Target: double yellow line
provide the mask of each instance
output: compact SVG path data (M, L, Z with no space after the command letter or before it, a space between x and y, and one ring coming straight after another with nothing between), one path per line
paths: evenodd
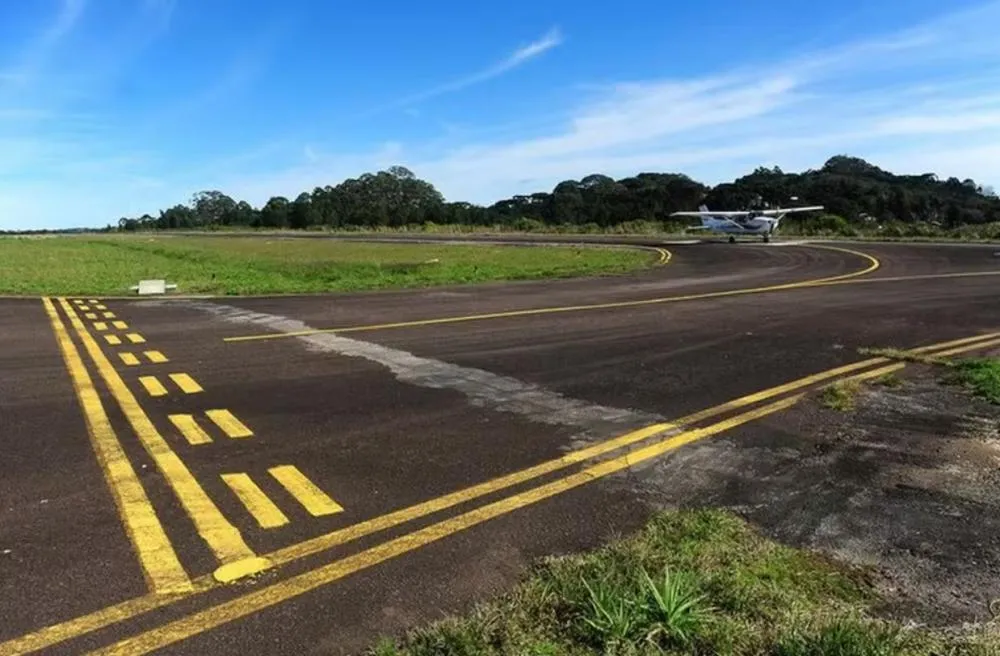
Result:
M358 539L478 499L588 461L596 461L588 467L439 522L358 553L222 603L118 643L99 653L118 654L146 653L290 599L331 582L470 527L620 471L693 442L715 435L790 407L800 399L807 388L842 377L871 378L900 369L906 364L879 357L831 369L724 403L670 422L658 423L517 472L344 528L273 552L265 557L277 567ZM192 596L188 594L171 595L145 595L1 644L0 655L24 654L85 635ZM911 352L944 357L1000 345L1000 331L921 347ZM698 429L691 426L780 396L786 397ZM206 591L218 585L211 576L203 576L191 582L195 592ZM599 462L604 455L649 440L655 440L637 450Z

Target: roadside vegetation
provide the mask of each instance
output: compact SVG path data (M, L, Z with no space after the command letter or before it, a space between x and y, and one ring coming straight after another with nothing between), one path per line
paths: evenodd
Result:
M820 401L825 407L840 411L847 411L853 409L855 405L856 398L861 390L861 382L855 379L842 379L824 387L820 396Z
M346 291L621 273L651 265L657 254L627 249L519 246L408 244L386 244L294 239L151 236L0 238L0 294L127 294L140 278L162 278L178 285L178 293L248 294Z
M974 358L957 361L954 365L951 374L948 378L950 382L964 385L976 396L995 404L1000 404L1000 359L994 358Z
M657 514L642 531L589 553L548 559L539 563L524 582L502 598L480 605L465 617L447 619L413 631L400 639L384 638L367 653L373 656L559 656L658 654L812 656L900 656L938 654L978 656L995 655L985 629L950 637L877 619L875 609L883 601L864 570L848 568L809 552L786 547L762 537L740 518L720 510L689 510Z
M858 353L903 361L942 367L948 369L943 379L946 383L962 385L977 397L995 404L1000 404L1000 358L990 357L950 359L893 348L861 348ZM851 386L852 381L848 379L836 382L824 388L820 401L827 407L844 410L853 406L852 400L860 389L858 385ZM884 386L895 387L902 383L897 376L890 374L892 378L888 381L883 377L874 381Z

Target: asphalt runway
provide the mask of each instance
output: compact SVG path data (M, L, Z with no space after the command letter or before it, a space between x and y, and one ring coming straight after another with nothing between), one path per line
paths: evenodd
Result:
M0 299L0 432L4 446L0 478L0 653L355 654L379 637L458 612L512 584L534 557L589 547L642 524L651 506L619 481L644 475L643 462L663 462L692 441L766 435L796 395L837 378L886 366L857 353L863 347L987 348L1000 328L1000 260L990 246L857 244L669 245L670 263L626 276L327 296L196 299Z

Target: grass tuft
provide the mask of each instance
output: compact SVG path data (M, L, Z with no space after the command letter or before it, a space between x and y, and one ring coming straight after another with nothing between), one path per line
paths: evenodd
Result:
M835 621L818 629L803 631L794 631L781 640L774 651L775 656L894 656L910 652L908 642L901 630L897 627L879 625L875 623L864 624L855 620Z
M955 363L948 380L955 383L961 384L971 390L974 395L995 404L1000 404L1000 359L994 358L973 358L961 360Z
M861 348L857 351L863 355L868 355L885 358L898 361L920 363L924 364L950 366L951 362L948 360L930 355L894 348Z
M823 388L820 399L820 401L825 407L843 412L851 410L854 408L857 396L861 389L861 385L859 381L855 379L843 379L835 382Z
M897 388L903 385L903 380L896 374L891 372L873 379L871 384L887 388Z

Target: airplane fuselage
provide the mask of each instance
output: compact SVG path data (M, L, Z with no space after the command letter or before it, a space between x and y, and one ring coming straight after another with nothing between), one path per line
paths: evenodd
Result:
M702 217L702 227L710 231L728 234L769 235L774 231L776 220L768 217L762 217L748 218L743 221L736 221L725 219L718 219L710 216Z

